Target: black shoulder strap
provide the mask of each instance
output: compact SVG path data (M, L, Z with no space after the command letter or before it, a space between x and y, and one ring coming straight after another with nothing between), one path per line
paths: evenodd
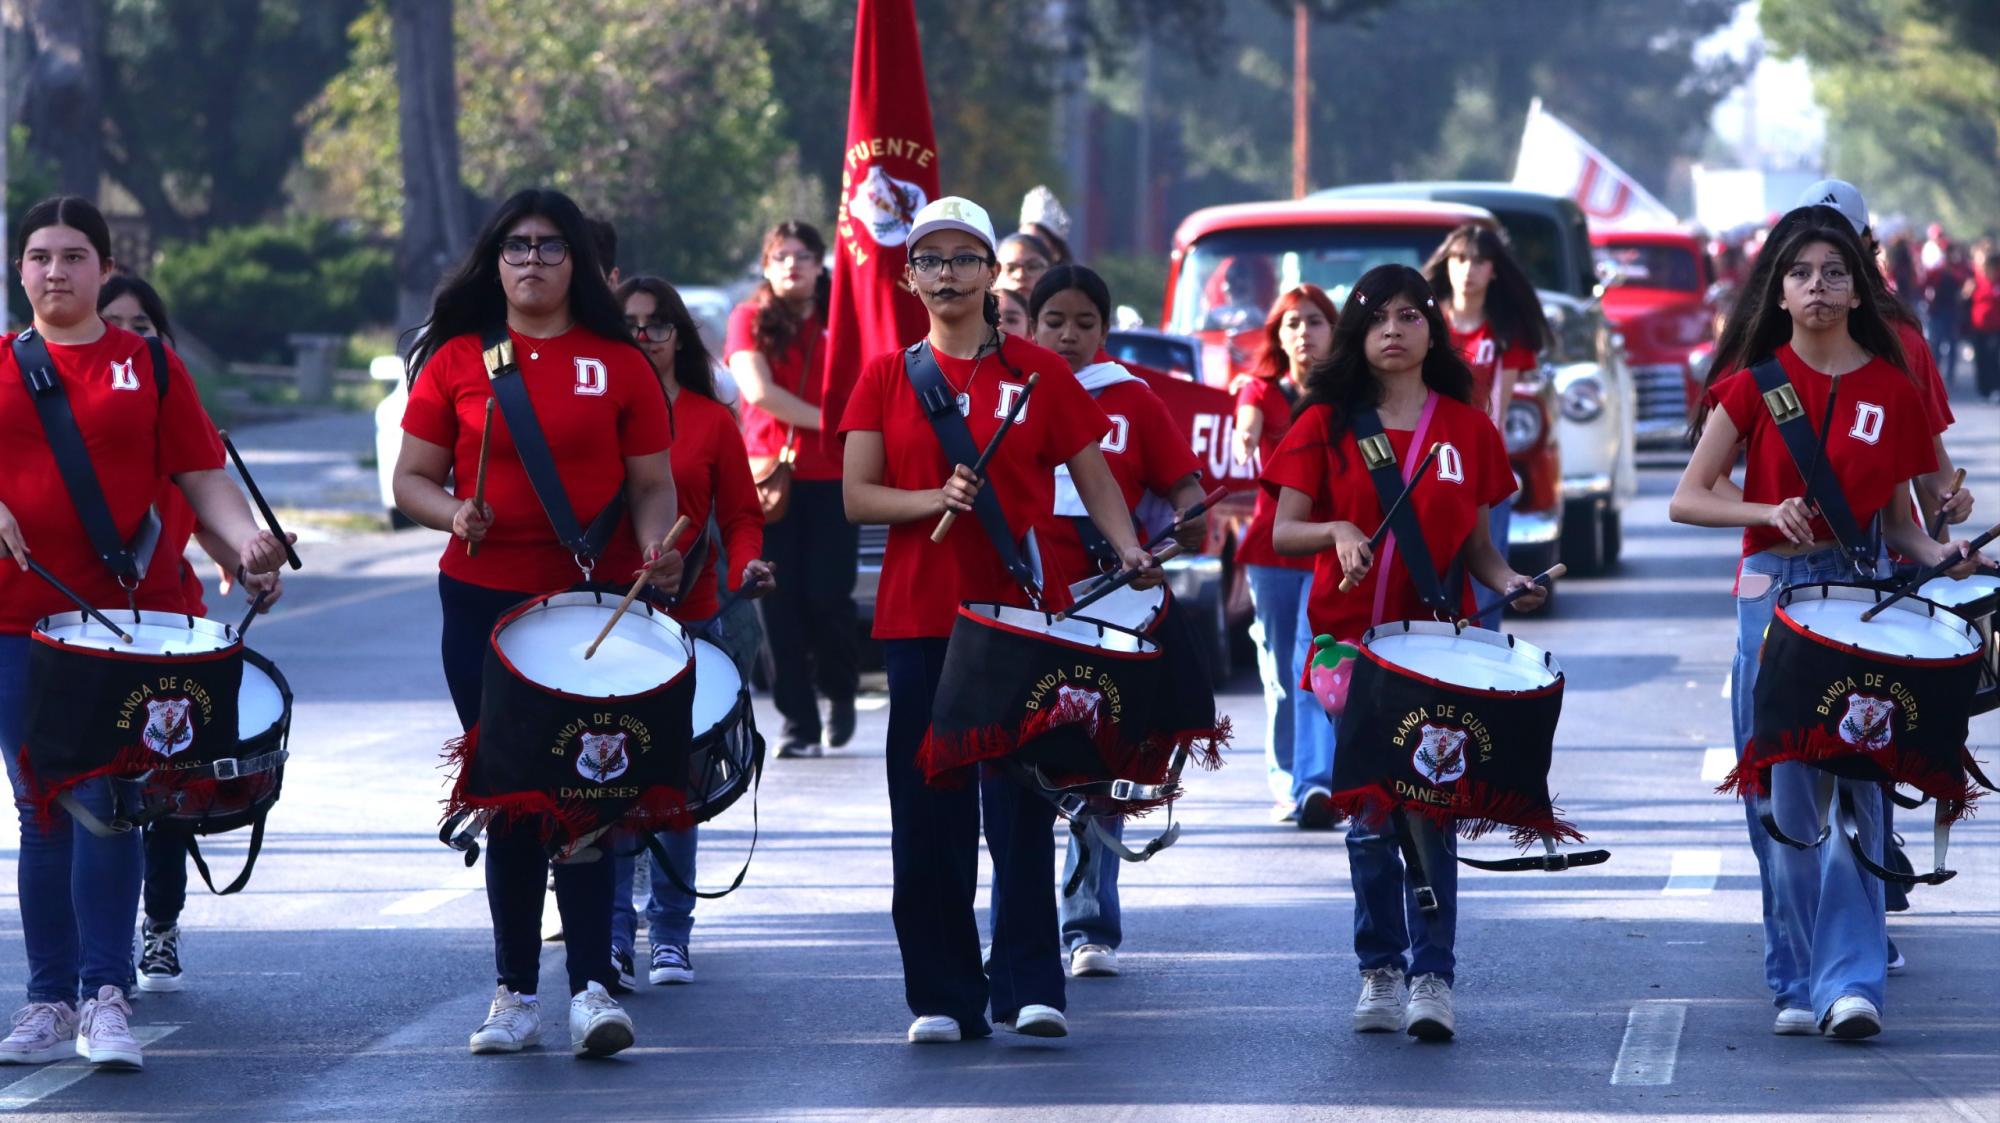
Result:
M1413 502L1406 502L1390 517L1391 531L1420 599L1438 612L1453 612L1459 607L1446 592L1431 558ZM1383 512L1389 512L1405 489L1405 481L1377 411L1370 406L1353 412L1352 428Z
M1835 474L1824 466L1824 431L1830 426L1836 390L1830 387L1826 418L1817 432L1804 411L1800 397L1777 359L1768 358L1752 367L1752 374L1766 406L1805 485L1805 500L1819 511L1843 551L1857 564L1872 564L1877 552L1873 535L1862 531L1854 516Z
M974 465L981 454L958 407L957 394L948 386L927 339L905 350L905 372L950 464ZM980 488L972 509L1010 574L1026 588L1036 588L1033 571L1021 554L992 487Z
M164 404L169 384L169 372L166 349L160 336L145 336L152 364L152 373L158 401Z
M21 332L13 342L14 357L67 490L94 550L120 582L134 583L144 576L144 563L119 533L48 349L38 333L31 327ZM144 540L146 527L142 523L140 539Z
M622 488L585 530L570 504L551 451L534 412L514 355L512 340L503 324L482 333L483 357L491 387L529 480L561 545L583 559L593 560L600 556L623 515L625 498Z

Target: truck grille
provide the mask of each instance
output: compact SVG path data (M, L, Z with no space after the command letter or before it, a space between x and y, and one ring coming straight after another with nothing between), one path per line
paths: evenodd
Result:
M1688 422L1688 407L1684 378L1684 368L1678 364L1637 365L1631 370L1638 399L1635 421L1636 434L1643 441L1655 442L1678 437L1684 432Z

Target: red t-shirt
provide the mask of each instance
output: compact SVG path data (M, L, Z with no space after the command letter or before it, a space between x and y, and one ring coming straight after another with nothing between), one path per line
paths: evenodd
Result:
M207 616L200 572L184 556L199 521L177 486L168 482L161 484L154 506L161 517L161 532L157 548L141 586L142 595L156 589L165 597L178 590L180 610L191 615Z
M1244 531L1235 556L1239 564L1306 570L1314 568L1312 558L1283 556L1277 553L1271 543L1276 507L1275 495L1260 487L1255 497L1252 516ZM1238 392L1236 405L1257 407L1263 419L1258 448L1259 460L1266 465L1290 429L1292 404L1275 378L1249 380Z
M86 345L47 344L120 538L129 541L170 475L223 467L223 447L180 358L168 351L168 389L163 401L157 392L148 344L137 334L107 324L103 337ZM33 557L94 606L105 608L124 606L127 596L92 547L65 486L13 356L14 332L0 337L0 502L11 512ZM27 634L40 617L74 610L74 605L36 576L10 561L0 563L0 634ZM185 612L178 578L141 586L138 607ZM161 557L159 565L174 570L172 559Z
M1492 332L1491 321L1485 321L1469 332L1451 331L1452 344L1470 368L1473 376L1472 402L1497 420L1504 415L1505 397L1494 408L1495 380L1499 370L1532 370L1536 365L1536 350L1517 343L1502 350ZM1505 392L1511 396L1511 386Z
M1128 511L1135 511L1147 492L1169 499L1174 486L1188 476L1199 476L1202 466L1193 453L1184 432L1159 397L1142 379L1113 384L1092 395L1109 420L1110 429L1098 443L1112 474L1120 486ZM1037 531L1045 559L1053 558L1056 568L1078 580L1098 570L1084 548L1078 531L1070 516L1056 515Z
M1424 440L1446 445L1406 503L1416 512L1432 562L1444 575L1479 521L1481 507L1490 507L1517 489L1500 434L1482 412L1451 399L1440 397ZM1381 525L1384 513L1351 428L1343 431L1335 444L1329 438L1334 408L1317 404L1301 415L1265 467L1262 484L1274 496L1279 487L1290 487L1314 498L1314 521L1347 521L1369 534ZM1354 590L1339 591L1343 573L1336 550L1328 549L1316 555L1307 616L1314 632L1353 642L1372 624L1376 584L1383 579L1382 549L1378 548L1375 563ZM1401 550L1390 563L1384 621L1433 617L1420 598ZM1413 432L1409 430L1385 429L1400 466L1410 462ZM1460 599L1465 611L1473 609L1469 577L1462 580Z
M1911 379L1885 360L1875 359L1842 377L1821 470L1836 479L1862 530L1912 478L1936 469L1929 416ZM1804 482L1749 370L1739 370L1717 381L1709 391L1707 403L1726 412L1747 448L1743 495L1746 502L1772 504L1804 495ZM1815 430L1824 414L1832 378L1806 365L1786 343L1775 352ZM1743 555L1748 556L1785 542L1782 532L1770 526L1753 526L1743 532ZM1814 518L1810 525L1816 540L1834 540L1824 519Z
M976 361L936 355L946 381L968 395L967 425L976 447L983 448L1001 422L1030 373L1042 375L1032 397L989 464L986 477L1017 540L1041 522L1054 505L1054 468L1106 434L1110 421L1057 355L1016 336L1002 335L1002 353ZM975 516L968 512L957 518L942 544L929 540L937 520L928 518L890 526L878 588L873 635L880 639L949 637L962 600L1025 605L1025 600ZM839 432L880 431L885 444L884 486L909 490L937 489L952 470L905 373L901 350L876 355L863 366L842 420ZM1066 584L1088 573L1065 574L1044 551L1044 608L1059 609L1068 603Z
M798 449L792 475L799 480L840 480L843 467L839 456L825 448L814 432L797 433L791 425L745 400L742 405L744 442L749 455L767 457L777 455L789 438ZM765 355L774 383L811 405L820 406L822 369L825 361L825 329L816 317L808 317L788 348L778 356ZM755 332L757 308L754 302L743 303L731 311L723 350L725 363L742 351L759 351Z
M1974 330L1983 333L2000 332L2000 284L1988 273L1982 272L1974 277L1974 287L1970 305L1970 324Z
M1948 392L1932 352L1921 331L1901 319L1892 321L1928 416L1930 433L1941 436L1956 419L1948 403Z
M664 391L645 357L628 342L608 340L579 325L552 339L535 339L510 332L521 377L579 525L585 528L625 484L625 459L667 451L672 439ZM537 594L567 587L581 578L570 552L560 544L524 469L502 411L495 407L485 496L495 519L475 558L468 556L464 540L449 539L439 567L449 577L482 587ZM445 343L418 374L401 425L409 435L452 450L455 494L469 498L475 487L485 403L492 396L478 336L466 333ZM629 514L611 537L614 544L634 541ZM630 572L599 564L598 575L614 582L629 579Z

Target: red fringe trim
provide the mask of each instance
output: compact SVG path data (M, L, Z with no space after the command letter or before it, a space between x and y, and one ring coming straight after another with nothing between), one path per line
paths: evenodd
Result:
M683 790L663 785L649 786L623 814L608 824L599 821L595 811L585 800L558 800L544 792L520 792L494 796L478 796L467 791L471 764L478 751L478 727L444 744L441 767L455 769L456 776L451 793L444 802L443 820L463 812L491 813L491 824L505 827L528 820L535 823L539 839L545 846L559 839L570 841L604 825L635 830L685 830L695 825Z
M1761 772L1774 764L1793 762L1814 763L1852 757L1873 761L1898 783L1919 789L1943 804L1955 804L1944 821L1947 825L1972 816L1981 793L1962 768L1952 772L1940 772L1928 757L1891 745L1876 751L1865 751L1816 726L1787 732L1773 745L1771 739L1752 738L1739 762L1716 791L1748 798L1765 795Z
M81 784L100 778L133 778L157 767L162 758L156 753L140 744L123 747L109 763L87 772L73 776L51 787L43 787L35 776L27 747L23 745L18 752L17 757L22 782L35 809L38 824L44 831L52 827L57 808L56 801L61 794Z
M1453 803L1443 806L1402 798L1380 784L1344 790L1331 796L1336 809L1370 826L1379 826L1392 810L1411 809L1443 830L1451 830L1470 840L1506 827L1513 845L1524 849L1538 842L1544 833L1559 842L1582 843L1586 837L1565 818L1554 802L1544 805L1518 792L1503 792L1481 781L1459 780L1453 790Z

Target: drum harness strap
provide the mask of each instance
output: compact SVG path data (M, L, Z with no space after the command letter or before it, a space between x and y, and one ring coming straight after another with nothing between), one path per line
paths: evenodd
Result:
M949 464L972 466L979 461L980 451L958 407L957 395L947 382L927 339L904 350L904 369ZM1028 593L1035 604L1040 605L1040 588L1034 572L1014 538L993 488L983 486L975 496L973 511L1010 575ZM1005 364L1004 351L994 352Z
M1779 826L1766 784L1766 794L1759 799L1758 816L1763 827L1773 840L1796 849L1810 849L1827 841L1836 828L1841 832L1858 864L1869 873L1886 882L1901 885L1938 885L1955 877L1956 871L1945 868L1951 821L1957 810L1953 801L1939 800L1933 826L1933 871L1923 874L1908 873L1879 864L1868 854L1860 835L1860 821L1855 804L1853 785L1841 784L1835 774L1816 769L1813 776L1816 819L1821 825L1817 839L1805 843L1789 837ZM1900 796L1890 784L1882 788L1896 804L1912 810L1926 800L1912 801ZM1885 848L1891 840L1884 838Z
M1783 368L1774 357L1753 366L1752 375L1804 485L1804 498L1825 520L1844 556L1864 584L1873 581L1880 551L1879 524L1874 522L1865 533L1855 518L1834 472L1821 472L1837 396L1838 378L1829 387L1824 417L1816 432Z
M1079 862L1062 890L1065 897L1075 894L1087 873L1093 856L1100 847L1128 862L1143 862L1177 842L1182 826L1173 820L1173 804L1167 803L1169 824L1166 829L1135 851L1103 826L1103 817L1088 810L1089 796L1109 797L1116 800L1149 802L1172 797L1189 753L1185 747L1176 750L1163 783L1148 785L1125 779L1092 781L1071 785L1050 784L1038 766L1023 764L1011 758L997 762L1012 779L1051 804L1068 825L1079 846Z
M570 551L587 584L591 580L594 567L625 513L625 493L620 489L585 529L581 525L565 491L553 456L535 414L515 356L512 342L504 323L482 332L483 361L488 373L491 390L500 407L524 469L560 544Z

